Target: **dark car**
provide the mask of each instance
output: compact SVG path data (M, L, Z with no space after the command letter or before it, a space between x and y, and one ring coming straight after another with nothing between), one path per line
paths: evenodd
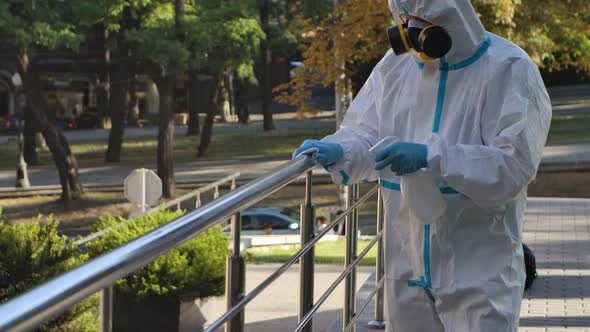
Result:
M272 234L298 234L300 226L299 213L293 209L276 206L270 206L264 207L254 207L246 210L241 213L242 221L242 230L244 235L258 235L265 234L265 230L272 229Z
M77 128L82 129L94 129L98 127L98 114L95 112L87 111L82 113L81 113L77 120Z
M21 125L24 125L21 115L14 114L6 117L0 117L0 131L2 135L9 135L13 136L18 135Z
M58 128L62 130L76 129L77 128L77 124L75 120L70 118L60 118L62 119L57 119L53 122L57 129Z

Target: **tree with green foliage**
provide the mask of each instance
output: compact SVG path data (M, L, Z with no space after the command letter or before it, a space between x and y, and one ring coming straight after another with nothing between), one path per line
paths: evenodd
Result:
M39 73L33 65L31 59L37 51L48 49L52 50L59 49L76 50L82 41L82 37L75 28L79 23L77 14L74 8L64 1L8 0L0 0L0 34L4 43L10 46L14 53L17 70L20 75L27 100L27 111L35 125L41 132L52 154L60 179L62 190L61 200L65 201L73 199L83 193L83 187L79 178L77 162L63 133L52 124L46 113L47 104L42 95L42 83Z
M473 4L482 19L485 27L490 31L511 40L524 49L539 66L551 70L559 70L569 67L573 67L590 73L590 2L585 0L547 0L543 1L525 0L503 1L474 0Z
M109 163L120 162L122 146L126 121L129 117L133 121L137 106L137 85L136 78L138 70L134 45L129 42L128 34L139 29L145 12L149 10L152 1L134 0L100 0L96 1L84 0L72 4L78 13L85 14L81 19L82 25L77 27L83 31L87 28L98 30L101 37L99 41L103 48L104 56L104 69L99 73L100 78L99 97L97 101L100 106L101 118L109 116L111 125L105 161Z
M144 5L141 24L139 29L127 31L127 42L136 49L140 61L143 61L144 72L150 75L156 84L160 96L157 164L158 172L163 184L163 195L170 198L175 188L173 158L174 122L174 89L177 76L183 74L188 67L190 53L179 38L176 28L176 14L173 3L169 1L141 1Z
M109 66L108 70L111 81L109 85L110 89L109 115L111 126L109 133L108 147L105 157L105 161L109 163L115 163L120 162L123 139L124 135L126 115L128 110L128 96L130 88L130 80L135 74L135 59L130 55L132 48L127 39L127 34L136 29L139 22L137 15L137 8L133 8L127 1L116 1L110 5L112 9L104 20L117 23L109 33L111 37Z
M228 70L235 68L241 77L253 77L253 70L254 60L258 53L261 41L265 36L258 21L254 16L247 4L237 0L203 0L198 2L198 6L193 7L190 13L187 9L186 24L186 44L191 51L190 67L200 72L207 74L212 77L213 87L206 116L201 135L197 156L200 157L204 156L211 141L214 116L219 110L219 95L224 78Z
M80 253L73 241L68 241L67 237L57 233L58 221L51 217L36 217L29 223L11 224L4 220L0 220L0 303L5 302L83 263L88 259L88 255ZM98 296L92 296L69 309L66 313L44 324L39 330L44 331L98 331L98 321L93 311L98 307Z

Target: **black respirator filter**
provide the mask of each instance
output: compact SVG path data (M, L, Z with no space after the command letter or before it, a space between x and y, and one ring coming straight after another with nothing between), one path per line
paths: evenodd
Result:
M416 52L425 54L428 58L437 59L443 57L449 52L452 46L452 39L446 30L439 26L433 25L429 25L424 28L411 27L407 29L403 24L389 28L387 32L390 43L393 50L396 55L400 55L408 52L413 48Z

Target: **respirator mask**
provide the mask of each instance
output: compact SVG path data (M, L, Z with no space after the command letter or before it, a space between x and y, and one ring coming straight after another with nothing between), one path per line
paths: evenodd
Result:
M421 19L414 17L410 17L403 20L403 23L388 29L388 37L394 52L398 56L414 50L422 61L427 61L441 58L449 52L452 46L452 39L446 30L440 26L434 25Z

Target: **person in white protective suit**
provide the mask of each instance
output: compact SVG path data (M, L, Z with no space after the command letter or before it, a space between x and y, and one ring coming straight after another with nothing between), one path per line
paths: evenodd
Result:
M527 186L534 177L539 166L551 119L551 104L537 67L524 51L505 39L486 32L469 0L388 0L397 23L419 20L406 26L420 26L420 21L443 28L452 41L440 59L432 60L416 51L416 45L408 45L414 51L399 56L390 50L378 64L348 110L340 130L320 141L307 140L294 155L314 150L317 162L331 172L334 181L345 184L379 180L384 189L386 277L385 284L387 331L402 332L446 331L451 332L492 332L517 331L525 277L521 238L523 215L527 198ZM422 168L436 180L447 206L445 214L429 224L419 222L405 204L400 191L400 175L414 172ZM383 138L393 136L399 140L373 155L368 150Z

